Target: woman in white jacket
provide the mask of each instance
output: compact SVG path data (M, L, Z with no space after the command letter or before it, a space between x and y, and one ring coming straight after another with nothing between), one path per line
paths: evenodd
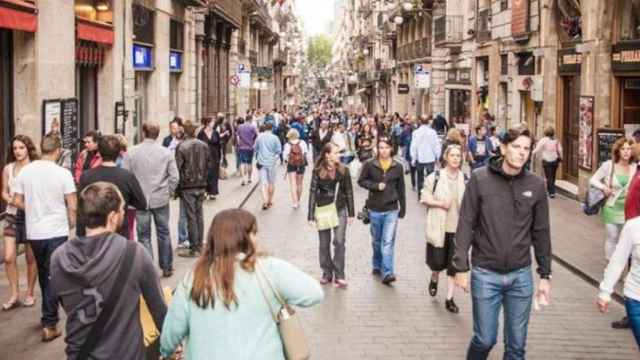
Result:
M427 242L426 257L426 262L432 272L429 288L429 293L432 297L437 295L439 275L441 271L447 270L447 292L445 305L447 310L453 313L458 313L459 309L453 300L455 285L455 270L452 265L452 261L454 250L454 240L460 213L459 213L465 189L466 178L461 169L462 159L462 147L457 144L449 144L444 151L443 159L446 165L442 170L437 170L428 176L421 194L421 202L428 207L426 235Z
M628 188L631 181L635 175L636 169L635 159L632 152L632 148L634 141L630 139L622 138L613 144L612 153L612 159L603 163L590 180L590 185L601 190L607 197L606 202L602 209L602 218L605 225L607 234L604 247L606 260L609 260L617 244L620 232L625 222L624 211L624 206Z

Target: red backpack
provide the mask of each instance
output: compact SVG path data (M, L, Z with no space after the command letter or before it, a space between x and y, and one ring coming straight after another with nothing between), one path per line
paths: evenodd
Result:
M304 166L305 164L305 160L300 143L296 143L298 144L291 144L291 149L288 158L288 164L294 166Z

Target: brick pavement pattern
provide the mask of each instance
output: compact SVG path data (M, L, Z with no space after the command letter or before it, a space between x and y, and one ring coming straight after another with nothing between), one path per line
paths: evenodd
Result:
M345 291L326 286L326 300L318 306L300 311L307 335L312 343L314 360L390 359L463 359L471 336L472 326L470 296L457 291L455 298L462 311L457 315L449 314L444 308L445 281L443 277L438 297L430 298L426 291L429 272L424 262L424 208L416 202L416 194L408 190L408 216L400 222L396 246L396 269L398 280L391 289L370 276L371 244L368 228L356 221L347 231L347 278L350 287ZM638 352L630 332L610 330L609 323L625 314L622 306L613 303L610 314L600 316L595 306L596 289L554 263L553 305L532 315L529 337L527 359L595 359L639 359ZM309 228L306 221L306 191L303 206L297 210L291 209L286 182L279 180L276 191L275 208L262 212L259 191L255 192L244 208L258 215L260 248L291 262L316 277L321 275L318 262L318 233ZM48 345L39 341L39 306L6 313L0 313L3 329L0 333L0 359L64 359L64 342L60 339ZM241 187L238 178L221 182L221 196L214 202L207 202L204 222L208 224L218 210L237 206L249 191L249 187ZM568 204L555 202L553 206L553 241L556 248L574 247L575 236L568 236L562 219L573 221L576 212L567 211ZM189 269L193 260L175 257L176 275L162 284L175 285ZM356 209L362 208L366 194L356 186ZM178 208L174 202L172 206L172 228L174 242ZM502 359L501 336L490 359ZM0 279L0 299L6 298L6 280L3 275Z

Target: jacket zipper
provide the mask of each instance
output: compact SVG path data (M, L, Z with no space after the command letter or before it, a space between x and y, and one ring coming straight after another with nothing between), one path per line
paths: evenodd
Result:
M515 192L513 184L513 179L509 179L509 186L511 191L512 201L513 210L512 214L517 217L518 216L517 212L516 199ZM504 259L505 267L505 271L506 273L509 269L509 264L510 248L511 244L506 243L508 244L505 244L505 261ZM511 224L512 228L512 232L515 224ZM515 234L512 234L512 238L515 239Z

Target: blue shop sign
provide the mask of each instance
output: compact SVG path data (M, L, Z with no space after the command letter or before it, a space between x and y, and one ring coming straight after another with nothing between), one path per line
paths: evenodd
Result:
M133 66L135 70L153 70L152 61L152 48L150 47L134 44L133 47Z
M180 52L171 51L170 53L169 66L171 72L181 72L182 70L182 53Z

